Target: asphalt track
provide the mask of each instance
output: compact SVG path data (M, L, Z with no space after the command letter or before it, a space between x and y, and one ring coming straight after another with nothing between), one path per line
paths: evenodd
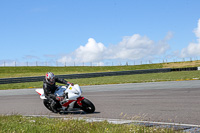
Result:
M194 80L192 81L179 81L163 82L141 83L109 85L82 86L83 96L91 100L94 104L96 108L95 113L91 114L87 114L81 111L71 112L63 114L56 114L52 113L46 109L43 105L42 101L39 96L35 91L35 89L4 90L0 90L0 114L10 114L33 115L43 115L67 117L82 117L103 118L118 119L137 120L148 121L165 122L176 123L189 124L200 125L200 80Z

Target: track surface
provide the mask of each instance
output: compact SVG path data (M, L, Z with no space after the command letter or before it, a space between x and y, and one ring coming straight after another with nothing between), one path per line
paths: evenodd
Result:
M79 116L84 117L108 118L123 119L128 119L148 121L167 122L171 122L187 124L191 124L200 125L200 80L193 81L164 82L124 84L112 85L83 86L82 85L83 96L84 96L92 101L96 107L95 113L91 114L86 114L82 111L78 111L73 113L60 114L56 114L52 113L46 109L43 105L42 101L39 96L35 91L35 89L5 90L7 91L1 90L0 93L0 114L10 114L33 115L48 115L68 117L68 116L79 117Z

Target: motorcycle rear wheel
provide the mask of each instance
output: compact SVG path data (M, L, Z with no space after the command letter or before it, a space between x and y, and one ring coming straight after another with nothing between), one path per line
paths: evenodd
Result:
M43 101L44 106L49 110L53 112L52 108L51 108L49 100L45 99Z
M60 111L60 107L59 109L58 105L59 107L58 102L55 109L54 111L51 106L51 102L49 100L45 99L44 98L43 103L46 108L54 113L59 113Z
M93 113L95 111L95 107L91 101L85 98L81 101L82 105L81 109L86 112L89 113Z

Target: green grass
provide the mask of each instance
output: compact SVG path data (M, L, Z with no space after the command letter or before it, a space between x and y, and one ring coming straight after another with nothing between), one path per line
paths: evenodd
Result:
M155 64L138 65L130 66L104 66L98 67L92 66L86 66L64 67L0 67L0 78L21 77L40 76L44 76L47 72L51 71L52 72L56 75L72 74L85 73L101 72L120 71L136 70L145 69L152 69L163 68L172 67L170 68L189 67L200 66L200 61L190 61L186 62L169 63ZM200 71L187 71L183 72L177 72L161 73L143 74L131 75L117 76L101 77L93 78L71 79L69 81L80 85L82 86L85 85L113 84L126 83L131 83L152 82L166 81L187 80L200 79ZM42 86L42 82L28 82L30 83L26 83L4 84L0 84L0 90L9 89L30 88L41 88Z
M0 78L20 77L41 76L44 76L48 71L52 72L56 75L71 74L86 73L101 72L120 71L136 70L147 69L169 68L176 68L191 67L195 67L200 66L200 60L196 61L193 61L169 63L150 64L139 65L125 66L85 66L59 67L47 67L43 66L25 67L0 67Z
M93 67L88 66L84 66L66 67L0 67L0 78L20 77L41 76L43 76L48 72L52 72L56 75L71 74L86 73L101 72L120 71L134 70L145 69L151 69L162 68L162 64L152 64L150 65L146 65L128 66L105 66L97 67L93 66Z
M150 127L141 126L130 124L132 125L127 125L111 124L106 121L100 122L87 122L83 120L74 120L70 119L68 120L52 118L40 117L27 117L16 115L12 115L14 116L0 116L0 132L3 133L15 133L13 132L20 133L24 133L22 132L29 133L46 133L44 132L53 133L103 133L126 133L135 132L139 133L150 132L158 133L162 132L166 133L170 132L174 132L173 129Z
M130 83L134 83L151 82L170 81L176 81L189 80L193 80L200 79L200 71L183 71L181 72L176 72L160 73L142 74L129 75L117 76L110 76L102 77L90 78L72 79L69 80L70 82L81 85L81 86L86 85L92 85L109 84L113 84ZM24 83L6 84L0 84L0 90L10 89L35 88L42 88L42 86L43 82L27 82L29 83ZM67 78L66 80L68 80Z

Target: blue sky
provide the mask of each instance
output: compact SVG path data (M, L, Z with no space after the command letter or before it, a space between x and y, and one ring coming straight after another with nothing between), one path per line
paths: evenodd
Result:
M200 0L150 0L152 1L144 0L56 0L0 0L0 44L1 48L0 57L0 66L5 62L8 64L13 64L13 62L37 62L58 62L62 64L87 63L94 62L105 65L105 62L128 62L151 60L152 62L165 59L172 60L186 58L200 58Z

